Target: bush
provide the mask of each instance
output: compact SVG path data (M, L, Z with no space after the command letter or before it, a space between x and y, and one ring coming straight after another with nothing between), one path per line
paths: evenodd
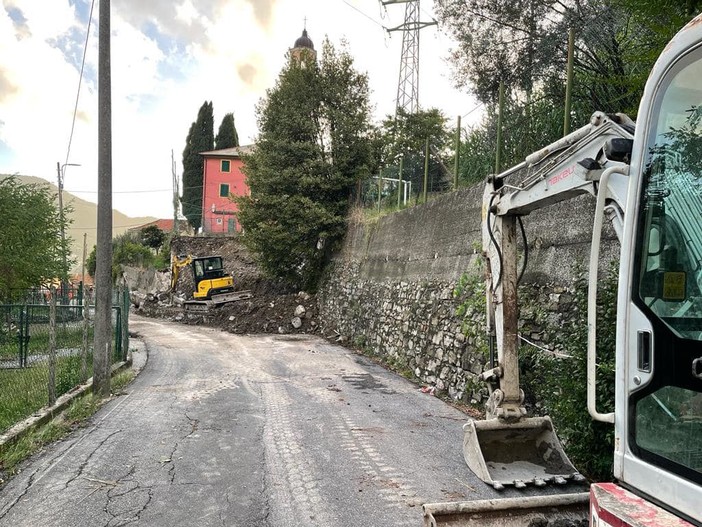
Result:
M121 276L122 270L122 266L137 266L144 267L153 266L157 258L149 247L145 246L139 241L140 235L135 235L126 233L114 238L112 242L113 255L112 260L112 277L114 283ZM96 263L96 255L97 251L96 246L94 246L87 260L87 271L91 277L95 277Z

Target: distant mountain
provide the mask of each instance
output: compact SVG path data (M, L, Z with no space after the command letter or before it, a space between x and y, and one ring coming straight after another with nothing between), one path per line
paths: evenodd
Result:
M63 195L64 205L69 205L74 209L70 216L73 221L66 232L67 237L71 237L71 250L74 262L73 272L80 272L83 250L83 238L86 233L87 249L88 256L96 243L97 227L97 204L82 199L64 190ZM154 221L158 218L149 216L145 217L130 217L118 211L113 209L113 237L122 234L130 228L137 227ZM48 186L55 195L59 191L56 185L40 178L29 176L16 176L22 184L36 184ZM8 175L0 175L1 180Z

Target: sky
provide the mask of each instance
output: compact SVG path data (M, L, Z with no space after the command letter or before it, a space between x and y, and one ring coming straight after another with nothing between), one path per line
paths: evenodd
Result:
M357 70L368 74L376 123L395 111L402 39L402 32L386 32L404 21L405 4L382 6L378 0L111 0L111 34L113 207L130 216L173 217L173 184L171 155L173 151L178 177L182 172L182 154L188 130L204 100L213 101L215 134L225 113L233 113L241 144L254 144L257 134L256 107L274 85L289 51L305 26L318 51L326 36L338 48L345 39ZM57 162L64 170L64 189L86 200L97 202L98 50L98 0L95 0L81 88L77 98L80 72L92 0L0 0L3 8L0 12L0 173L36 176L57 183ZM460 114L468 124L479 116L474 98L453 88L447 57L454 43L443 29L434 25L420 31L419 101L421 108L438 107L453 123ZM422 22L433 18L433 0L420 2Z

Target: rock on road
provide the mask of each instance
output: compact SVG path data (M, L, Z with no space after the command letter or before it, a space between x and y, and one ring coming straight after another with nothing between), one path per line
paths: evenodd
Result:
M149 362L133 383L100 410L86 426L27 462L20 473L0 490L0 526L118 526L130 524L153 526L243 526L282 527L421 526L423 503L494 497L493 491L474 477L462 459L462 426L467 416L437 398L421 393L415 385L348 350L312 336L238 336L211 329L134 317L129 326L141 335L149 350Z

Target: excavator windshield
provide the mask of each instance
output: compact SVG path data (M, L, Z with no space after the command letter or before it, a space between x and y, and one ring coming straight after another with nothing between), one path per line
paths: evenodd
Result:
M641 263L643 267L639 293L642 300L678 334L687 338L702 340L702 88L698 81L702 76L702 61L690 64L673 77L661 101L655 132L651 137L646 168L647 184L644 194L643 210L645 217L645 239L646 258Z
M636 453L648 461L693 481L702 482L702 83L702 54L699 49L677 63L666 78L655 99L657 121L649 123L647 153L643 169L644 185L640 204L639 245L634 298L652 324L654 332L640 331L638 335L638 371L652 374L651 382L631 395L631 442Z

